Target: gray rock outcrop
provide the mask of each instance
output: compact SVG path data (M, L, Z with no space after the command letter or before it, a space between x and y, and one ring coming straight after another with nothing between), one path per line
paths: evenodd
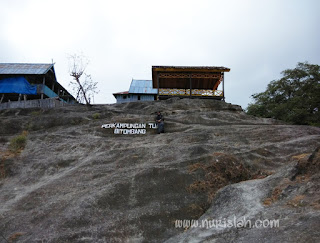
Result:
M169 99L165 101L139 102L124 104L87 106L71 106L48 110L22 109L0 111L0 233L5 239L20 242L230 242L315 242L320 239L319 232L319 161L320 129L315 127L290 125L271 119L262 119L246 115L240 107L219 101L211 100ZM175 227L176 220L234 219L244 217L252 220L279 219L280 228L219 227L203 228ZM165 133L158 135L154 129L148 129L146 135L114 135L111 129L103 129L100 125L108 123L143 123L154 122L155 114L160 109L165 117ZM14 153L9 150L10 140L25 131L27 142L24 150Z

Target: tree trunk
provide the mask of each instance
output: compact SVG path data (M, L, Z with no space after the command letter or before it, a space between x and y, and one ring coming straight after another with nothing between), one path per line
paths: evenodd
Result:
M83 87L80 82L79 78L77 76L76 80L79 85L80 88L83 93L84 98L86 102L86 106L87 104L89 107L90 103L88 101L87 96L86 98L86 93L83 88Z

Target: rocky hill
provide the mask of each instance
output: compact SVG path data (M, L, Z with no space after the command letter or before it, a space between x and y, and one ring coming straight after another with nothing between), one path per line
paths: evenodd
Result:
M0 242L204 242L317 242L320 238L319 232L320 218L319 167L320 128L288 125L272 119L260 119L246 115L240 107L219 101L209 100L172 99L162 101L107 105L85 106L72 106L48 110L32 109L0 110ZM161 110L166 121L164 134L156 134L156 130L147 127L147 134L114 134L111 128L100 128L104 124L123 123L136 124L153 122L156 110ZM216 220L234 220L244 218L254 221L272 219L279 220L279 227L269 227L263 228L242 226L232 227L202 227L188 224L188 220L199 223Z

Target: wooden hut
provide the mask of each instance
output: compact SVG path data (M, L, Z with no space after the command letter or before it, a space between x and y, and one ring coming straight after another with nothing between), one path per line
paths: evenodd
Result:
M40 107L44 106L48 107L53 106L76 103L75 98L57 81L54 68L54 64L43 64L21 63L0 63L0 109L15 108L19 108Z
M158 99L166 99L170 97L179 97L202 98L225 100L224 83L224 72L228 72L231 70L225 67L205 66L198 67L192 66L152 66L152 76L153 88L158 89ZM219 84L221 88L218 90Z

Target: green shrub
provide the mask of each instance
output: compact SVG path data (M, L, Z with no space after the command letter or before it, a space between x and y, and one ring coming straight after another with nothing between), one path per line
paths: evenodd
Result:
M37 116L41 115L41 111L32 111L31 114L31 116Z
M93 119L100 119L101 118L101 114L99 113L95 113L92 115Z
M12 151L17 151L25 148L27 140L27 132L24 132L20 135L15 137L10 140L10 144L9 146Z

